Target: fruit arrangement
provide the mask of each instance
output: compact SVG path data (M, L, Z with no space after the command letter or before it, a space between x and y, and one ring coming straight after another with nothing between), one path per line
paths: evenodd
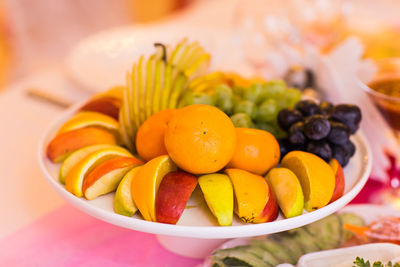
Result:
M115 190L114 209L116 213L131 217L138 211L145 220L162 223L177 224L193 192L199 189L217 225L231 226L234 213L245 223L261 223L276 220L280 210L286 218L302 215L304 209L309 212L325 206L343 195L345 181L342 167L335 155L324 158L317 150L306 152L291 146L282 154L283 147L274 135L288 136L287 143L292 141L292 127L301 122L307 125L318 116L329 123L329 134L320 138L342 146L340 129L344 127L353 133L357 130L359 121L354 115L354 106L350 113L340 105L331 107L333 111L325 112L322 106L327 104L314 105L321 109L307 117L300 111L305 102L300 100L301 92L287 86L281 81L264 82L257 79L246 79L234 74L218 72L204 74L210 58L198 44L183 40L173 49L160 44L156 45L158 51L146 60L142 56L127 77L127 86L116 87L91 99L71 118L62 125L56 135L47 146L47 156L53 163L60 163L59 180L67 190L76 196L91 200ZM311 129L312 137L304 140L309 144L326 129L318 125ZM245 117L248 124L242 123L237 117ZM293 119L297 113L302 115Z
M291 108L301 99L301 91L295 88L288 88L283 80L272 80L267 82L257 79L243 79L234 74L227 74L216 72L207 75L198 77L189 84L187 90L179 104L180 107L193 104L205 104L217 107L229 115L235 126L245 128L255 128L268 131L278 138L286 137L286 133L278 126L277 119L277 115L282 109Z
M294 108L288 108L281 110L278 116L278 123L280 127L288 132L288 138L281 140L281 151L283 155L292 150L300 150L309 152L317 155L326 161L336 158L343 167L347 165L350 158L355 154L355 146L350 139L350 136L358 130L361 119L361 111L357 106L348 104L340 104L335 106L328 102L322 102L319 104L311 100L302 100L296 104Z

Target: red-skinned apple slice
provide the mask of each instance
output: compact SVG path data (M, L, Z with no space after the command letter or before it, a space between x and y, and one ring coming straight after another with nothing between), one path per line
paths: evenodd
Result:
M157 222L172 224L176 224L181 216L190 197L197 185L197 179L194 175L181 171L173 171L175 172L168 173L162 180L159 187L156 198L156 218Z
M93 199L99 196L116 190L120 182L126 173L134 167L144 163L138 159L131 157L115 157L104 162L95 167L84 179L82 189L85 198L89 200Z
M339 162L334 158L329 162L329 163L335 175L335 186L333 194L331 199L329 203L331 203L338 199L343 195L345 186L345 179L343 170Z
M279 213L279 209L277 201L273 191L272 190L270 185L268 185L269 191L269 198L265 207L261 213L261 214L257 216L254 220L254 223L261 223L273 221L277 218Z

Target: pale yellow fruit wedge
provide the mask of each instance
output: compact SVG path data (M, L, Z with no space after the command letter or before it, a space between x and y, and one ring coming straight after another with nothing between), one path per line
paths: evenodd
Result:
M308 211L312 211L323 207L328 204L333 195L335 184L335 176L331 167L324 160L313 154L301 151L292 151L283 158L280 166L291 170L299 179L304 195L305 209Z
M98 112L88 111L81 111L75 115L63 125L60 129L58 133L59 134L73 130L90 126L97 126L105 128L111 130L117 131L118 127L118 121L111 117L107 115Z
M131 191L131 186L133 177L135 176L137 172L141 167L142 166L139 166L132 169L124 176L119 185L115 194L114 201L114 211L118 214L130 217L134 215L138 209L137 208L136 204L134 203Z
M132 194L134 201L145 220L152 221L156 221L155 209L155 205L156 195L158 191L159 186L164 176L169 173L178 170L176 166L169 156L166 155L155 158L149 161L141 167L133 178L131 186Z
M84 147L75 151L68 156L63 162L60 169L59 174L59 181L63 184L65 184L65 180L69 172L77 163L90 154L96 151L104 149L108 149L119 148L118 146L114 145L101 144L99 145L95 145Z
M300 182L296 176L293 172L286 168L273 168L267 174L266 178L274 193L277 199L278 204L285 217L288 218L294 217L302 214L304 206L304 197Z
M105 97L111 97L119 99L122 99L123 92L124 88L124 86L120 85L116 85L118 86L114 86L107 90L106 91L95 94L91 99L97 99Z
M99 150L91 153L85 157L72 167L68 173L65 180L66 189L73 194L79 197L83 196L82 187L84 178L93 168L109 159L119 156L123 156L132 157L131 153L125 149L121 147L116 147L112 148L108 148Z
M214 174L203 175L198 178L198 182L202 191L207 204L213 215L217 218L219 225L224 226L228 226L232 225L233 211L234 198L233 197L233 187L229 177L227 175L214 173Z

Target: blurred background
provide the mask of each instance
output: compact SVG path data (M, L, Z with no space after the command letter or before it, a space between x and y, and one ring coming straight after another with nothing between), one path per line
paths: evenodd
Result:
M400 2L395 0L374 1L352 0L286 0L282 1L240 0L227 1L223 0L118 0L62 0L58 1L42 0L2 0L0 4L0 76L2 88L7 83L38 69L61 65L68 51L81 39L92 34L106 29L128 24L159 23L190 19L190 23L207 24L241 32L241 39L247 40L244 49L256 51L257 46L265 50L267 46L264 41L271 36L279 34L281 38L287 38L294 43L305 40L318 46L322 51L326 51L349 35L358 35L367 47L365 56L375 58L400 56L400 39L396 38L400 31L400 20L397 15L400 8ZM248 55L250 60L254 59L252 55Z

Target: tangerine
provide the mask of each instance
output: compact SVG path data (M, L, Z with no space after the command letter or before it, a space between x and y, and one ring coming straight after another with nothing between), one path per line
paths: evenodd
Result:
M260 175L264 174L279 163L280 157L280 149L279 144L275 137L267 131L249 128L235 128L237 139L236 148L233 156L228 165L229 168L235 168L245 170Z
M196 104L197 105L190 105L179 110L169 122L165 135L165 143L168 153L174 162L182 169L190 173L197 174L211 173L216 172L223 168L231 159L235 150L236 140L236 134L234 126L231 120L224 112L213 106Z
M139 128L136 138L136 148L139 155L143 160L148 161L159 156L168 154L164 143L164 136L168 123L173 116L177 110L175 109L165 109L154 114L145 121Z

